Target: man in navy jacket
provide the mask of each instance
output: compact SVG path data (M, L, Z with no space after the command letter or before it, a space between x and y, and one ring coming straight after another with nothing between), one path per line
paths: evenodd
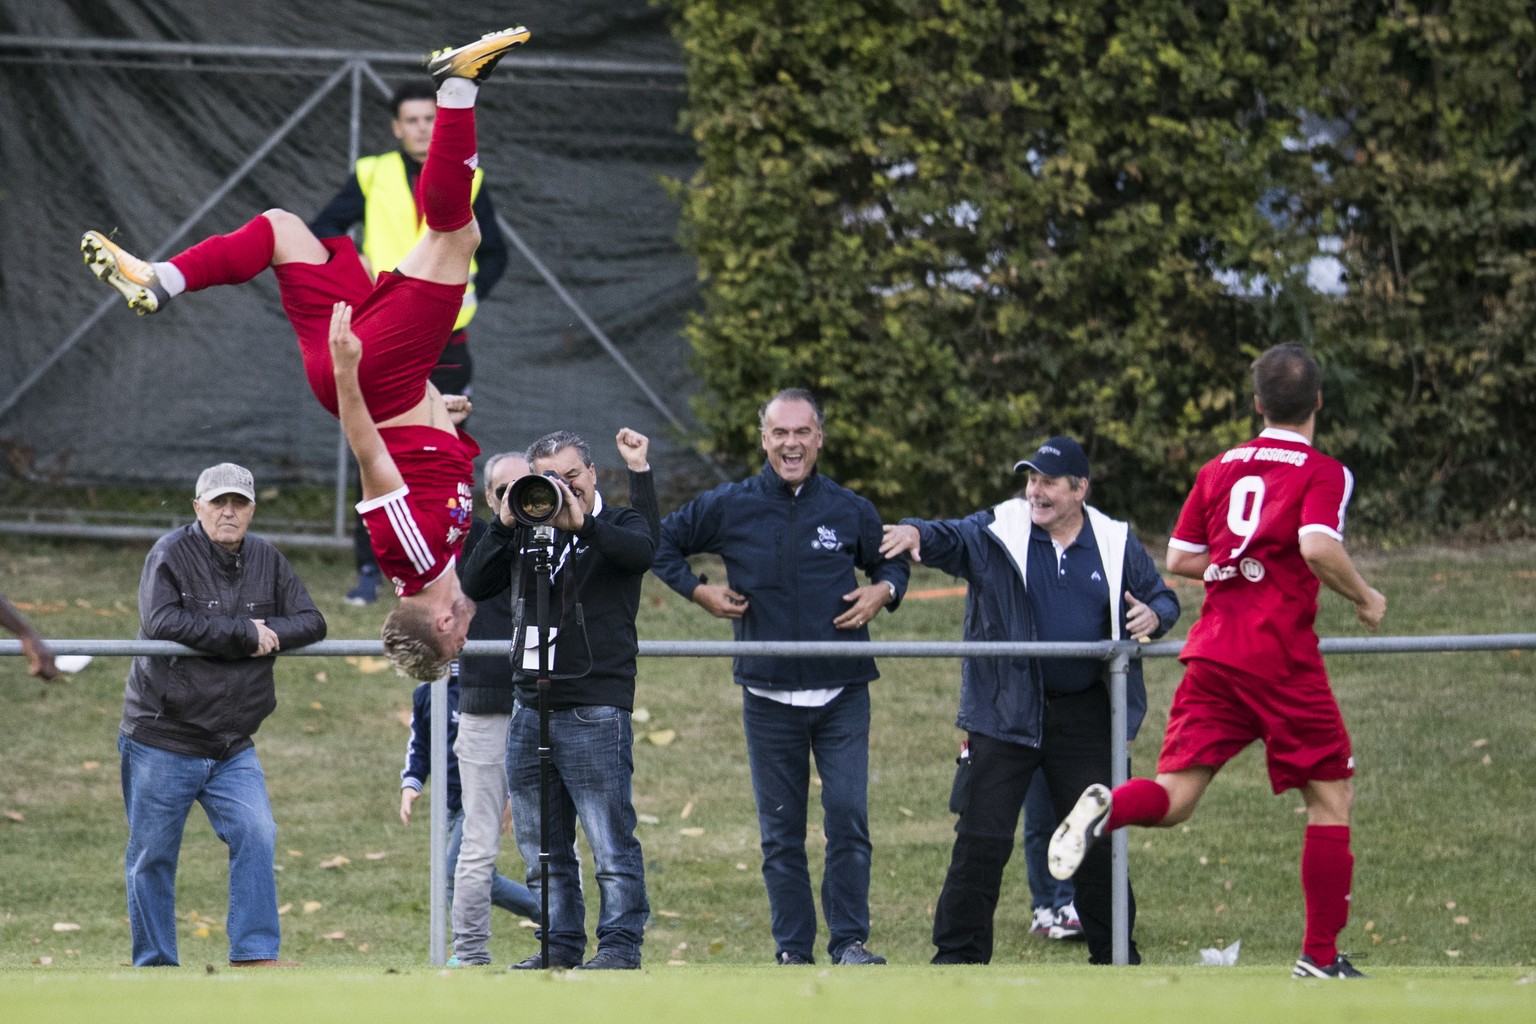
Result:
M732 620L738 640L863 642L868 639L867 624L882 607L897 608L910 574L905 562L882 557L880 519L871 503L814 471L823 439L821 411L809 391L788 388L774 395L760 410L761 437L768 464L756 478L715 488L665 518L653 570L665 583L718 617ZM795 658L745 656L734 659L734 679L743 689L743 719L760 827L763 862L778 964L812 964L817 925L805 849L810 757L814 755L821 782L827 844L821 902L830 934L827 950L834 964L881 964L885 960L866 949L871 851L867 810L869 682L879 676L873 658ZM692 571L685 558L696 553L715 553L725 560L728 582L714 585ZM858 586L856 570L864 571L872 582Z
M907 520L885 528L884 554L904 555L967 580L966 641L1091 642L1161 636L1178 620L1180 604L1127 524L1087 506L1090 465L1080 445L1070 437L1052 437L1013 468L1029 474L1025 494L958 521ZM1087 784L1109 780L1112 760L1127 754L1110 749L1110 712L1104 662L1098 659L964 658L958 726L968 733L951 803L958 816L954 851L933 921L934 963L988 963L993 953L993 915L1024 799L1037 768L1044 773L1058 820ZM1111 963L1109 845L1102 844L1097 858L1077 875L1076 903L1093 963ZM1133 737L1147 709L1140 661L1132 661L1128 682L1128 733ZM1131 962L1140 961L1131 943Z

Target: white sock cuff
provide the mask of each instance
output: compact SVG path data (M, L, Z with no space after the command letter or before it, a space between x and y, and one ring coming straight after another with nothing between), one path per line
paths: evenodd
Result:
M156 262L151 265L159 282L170 297L174 297L186 291L186 281L184 275L172 262Z
M438 88L437 97L437 105L448 108L469 108L474 106L478 90L478 83L465 78L446 78Z

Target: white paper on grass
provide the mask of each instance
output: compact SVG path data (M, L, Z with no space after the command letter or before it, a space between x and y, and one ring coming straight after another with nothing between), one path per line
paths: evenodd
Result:
M1235 966L1238 960L1240 945L1240 939L1223 949L1205 948L1200 949L1202 966Z

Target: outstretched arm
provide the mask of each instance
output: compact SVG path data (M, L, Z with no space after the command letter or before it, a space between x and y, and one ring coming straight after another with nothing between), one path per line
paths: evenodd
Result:
M359 466L364 501L389 494L404 486L404 481L369 412L358 381L358 368L362 352L360 339L351 330L352 306L338 302L333 309L329 340L338 400L338 412L345 436Z
M5 597L0 596L0 625L15 635L20 641L29 663L29 673L47 680L54 680L59 674L52 651L30 623L13 607Z

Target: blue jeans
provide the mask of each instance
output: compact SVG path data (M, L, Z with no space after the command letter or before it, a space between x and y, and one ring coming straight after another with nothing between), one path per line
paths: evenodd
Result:
M817 925L805 847L811 756L822 782L821 793L826 850L821 892L822 908L830 934L827 949L834 956L851 941L867 941L869 929L868 897L872 854L867 808L868 750L870 703L867 685L847 686L832 702L820 707L794 707L743 690L743 720L760 829L764 877L770 904L771 927L778 951L812 958Z
M1031 894L1031 909L1059 910L1074 901L1075 887L1071 880L1059 880L1050 874L1048 867L1048 848L1050 839L1059 823L1051 798L1050 791L1044 772L1037 771L1029 786L1023 806L1023 846L1028 884Z
M588 706L549 713L552 760L549 830L549 948L552 963L580 963L586 948L585 909L575 831L578 820L592 850L601 902L596 933L598 948L638 962L649 909L645 888L643 853L635 834L636 816L632 803L633 745L630 712L611 706ZM540 803L539 716L535 708L516 703L508 732L507 768L516 839L528 868L527 882L536 902L541 898L540 863L541 835Z
M216 834L229 848L230 874L227 926L230 961L277 959L281 942L274 865L276 831L261 764L253 747L224 760L194 758L142 744L120 733L121 778L129 831L126 855L126 892L135 966L178 966L175 900L175 879L184 827L194 802L201 804Z

